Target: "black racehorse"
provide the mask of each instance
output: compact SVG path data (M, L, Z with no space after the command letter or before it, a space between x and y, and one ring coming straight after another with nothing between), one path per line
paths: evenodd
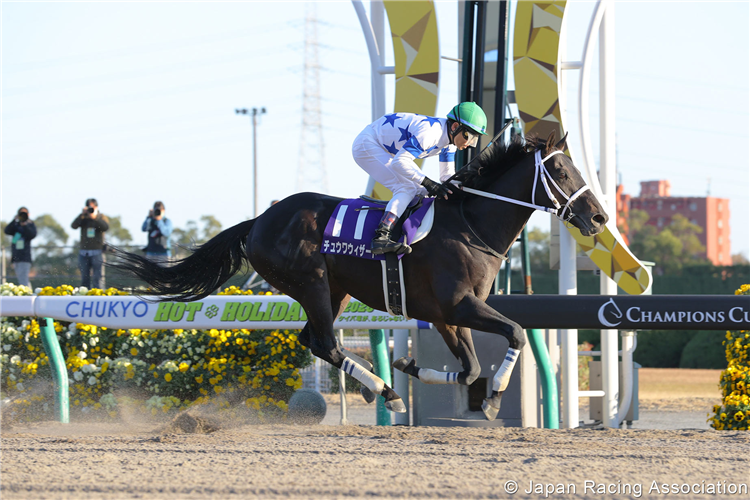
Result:
M503 335L509 342L509 352L521 350L526 341L522 327L485 304L504 256L524 227L535 208L546 208L578 228L584 236L601 233L608 218L569 158L564 153L566 137L555 145L553 133L547 140L514 138L507 144L494 142L453 178L464 187L448 200L436 199L433 230L402 259L408 315L435 325L453 354L461 361L463 371L442 377L439 372L417 368L414 360L401 358L393 366L430 383L471 384L481 372L472 341L471 329ZM371 371L373 366L338 346L332 325L352 296L376 310L385 310L380 262L342 255L320 254L323 231L341 199L316 193L297 193L275 204L258 217L225 230L170 267L162 267L134 254L118 251L120 259L112 265L149 282L153 294L171 296L165 300L192 301L208 296L248 262L267 282L299 302L309 318L299 337L301 343L310 348L312 353L360 380L373 394L362 393L370 400L375 393L384 396L387 408L398 413L406 410L401 398ZM485 401L485 412L490 420L496 415L506 383L493 386L492 396Z

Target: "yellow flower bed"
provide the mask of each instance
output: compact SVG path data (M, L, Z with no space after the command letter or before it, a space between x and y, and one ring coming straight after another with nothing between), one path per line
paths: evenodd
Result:
M235 409L240 405L263 421L285 416L288 401L294 391L303 385L299 370L311 364L312 360L309 350L299 344L295 330L168 330L112 329L83 324L54 321L54 325L66 363L70 380L70 399L71 419L78 413L117 419L124 411L141 411L155 415L168 414L198 404L212 403L221 408ZM41 343L39 323L33 318L2 318L0 329L0 371L2 375L2 398L9 401L4 417L22 421L51 419L54 403L49 362ZM35 290L38 295L127 295L117 289L91 290L64 285ZM0 287L1 295L32 295L30 288L7 284ZM220 294L248 294L235 287L230 287Z
M723 397L722 405L717 405L713 407L714 416L708 419L712 427L719 430L748 430L750 423L750 357L748 351L750 347L750 331L742 330L738 331L727 331L724 343L728 367L722 372L720 381ZM750 295L750 285L746 284L736 291L734 295Z

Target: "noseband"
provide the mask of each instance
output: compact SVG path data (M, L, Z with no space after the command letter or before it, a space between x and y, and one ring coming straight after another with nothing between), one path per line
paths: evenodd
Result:
M542 159L540 150L535 151L535 177L532 190L532 203L535 199L535 193L538 180L540 177L549 200L553 203L555 210L547 209L550 213L554 213L560 220L569 221L576 215L570 209L571 205L581 194L590 189L589 185L585 184L574 193L569 196L558 186L546 168L545 163L551 157L558 154L565 154L559 150L551 153ZM551 182L560 194L567 200L566 204L562 207L552 192L548 182ZM571 211L566 219L565 215L565 211Z
M526 202L482 191L476 190L472 188L462 187L463 191L476 195L507 202L547 212L555 215L561 220L567 222L571 220L575 215L571 208L572 203L582 194L591 188L585 182L582 187L572 194L568 195L558 186L545 166L545 162L554 155L560 154L564 154L563 151L558 150L551 153L542 159L540 150L535 151L535 172L531 199L531 203ZM536 188L540 180L553 207L549 207L535 204ZM550 183L556 188L558 192L566 201L565 205L561 205L550 188ZM564 215L568 212L567 217Z

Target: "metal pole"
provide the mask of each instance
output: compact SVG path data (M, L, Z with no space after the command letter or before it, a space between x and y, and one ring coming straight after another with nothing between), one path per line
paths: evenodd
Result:
M68 375L65 362L54 327L54 321L50 318L38 318L43 346L47 355L52 373L55 389L55 409L58 420L62 423L69 423L69 390Z
M473 100L473 88L474 60L474 41L475 1L464 1L463 32L463 36L461 56L462 61L459 65L460 75L459 102ZM469 163L472 157L470 149L462 151L457 151L455 157L456 168L459 169ZM459 9L462 3L459 2Z
M486 1L479 1L475 3L477 7L476 22L476 40L474 66L475 66L472 97L474 102L481 106L483 101L484 69L485 36L486 16Z
M578 329L561 329L561 371L563 388L562 392L563 396L562 413L563 428L572 428L577 427L579 422L578 405ZM576 244L574 239L565 227L563 222L559 222L560 226L560 254L559 295L577 295L576 256Z
M616 191L615 112L614 11L614 1L607 0L599 32L600 130L600 166L599 173L601 186L611 217L616 217ZM617 420L619 392L618 330L601 330L602 368L602 385L605 395L603 401L603 426L614 428L620 424ZM617 284L602 272L600 278L600 295L617 295Z
M259 215L258 206L258 191L257 168L257 141L256 136L257 120L257 116L266 113L266 107L262 107L260 108L253 108L249 110L245 108L239 109L235 109L235 113L245 115L250 114L251 121L252 135L253 159L253 201L254 207L253 214L253 218L255 218Z
M339 380L339 388L340 398L341 412L340 425L348 425L347 412L346 387L345 379L346 375L342 370L338 370ZM344 330L339 328L339 343L342 348L344 345Z
M500 130L505 124L506 98L507 76L508 42L509 7L507 2L499 2L499 19L497 39L497 48L498 52L496 70L496 87L494 117L494 131Z
M578 365L578 329L559 329L560 349L560 370L562 401L561 407L563 428L572 428L577 427L579 422ZM559 224L560 246L560 263L558 291L559 295L577 295L577 277L576 244L574 239L562 222L557 222L552 218L553 224ZM558 54L558 67L562 68L562 62L566 57L566 45L567 39L562 35L566 32L567 16L563 16ZM559 71L558 84L558 92L561 108L566 111L566 97L567 77L563 71Z
M524 291L523 293L528 295L533 294L532 286L529 251L527 228L525 226L522 231L520 239L521 239L522 265L524 284Z
M322 361L319 357L315 357L314 370L314 388L316 392L321 392L321 373Z
M538 329L527 330L527 334L531 348L538 366L542 388L543 412L544 428L553 429L559 429L558 389L556 380L542 331Z
M384 330L381 329L369 330L370 343L372 350L374 373L384 381L387 385L391 386L391 375L388 351L388 346ZM385 406L385 401L383 397L379 395L377 396L376 419L377 425L386 426L391 426L391 421L390 413Z
M257 170L257 142L256 137L257 115L257 108L252 108L252 122L253 148L253 197L254 205L253 218L258 217L258 193Z
M407 413L395 413L395 425L410 425L409 375L397 370L393 370L393 388L402 398L407 409ZM393 350L393 359L395 360L409 355L408 348L409 334L409 330L403 329L394 329L393 334L394 343Z
M1 274L0 279L0 283L5 284L6 282L6 253L4 245L0 244L0 251L1 257L0 272Z

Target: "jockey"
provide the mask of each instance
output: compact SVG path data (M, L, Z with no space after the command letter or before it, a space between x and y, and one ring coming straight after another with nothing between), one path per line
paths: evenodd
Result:
M444 182L455 173L454 156L456 151L476 146L479 135L485 135L487 122L486 115L475 102L462 102L454 107L444 119L409 113L392 113L382 117L366 127L353 142L352 152L355 162L376 181L392 191L393 196L389 202L371 245L371 252L376 255L388 252L410 253L412 249L408 245L391 240L391 235L395 222L400 218L413 198L418 194L426 194L447 199L452 192L449 187L428 178L415 163L415 159L439 155L440 182Z

